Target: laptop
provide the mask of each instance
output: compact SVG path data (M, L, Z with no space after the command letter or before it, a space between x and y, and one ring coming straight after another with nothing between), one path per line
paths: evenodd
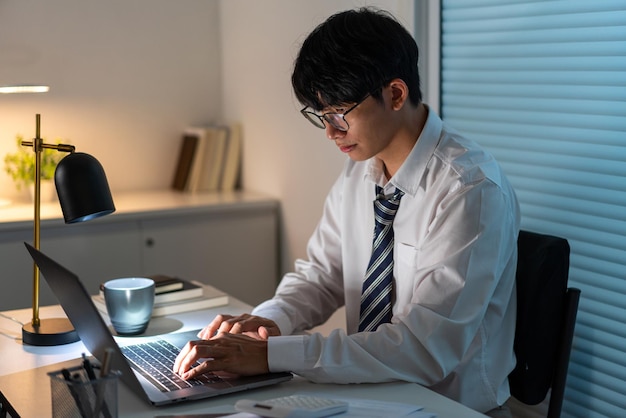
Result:
M272 373L255 376L232 376L216 374L210 374L196 380L185 382L172 372L173 360L182 347L190 340L196 340L199 330L148 337L142 343L120 347L97 310L83 284L76 275L27 243L25 243L28 250L65 312L83 343L93 356L102 363L106 349L111 349L110 364L112 370L119 370L124 384L151 404L158 406L184 401L202 399L275 384L289 380L294 376L290 373ZM138 360L132 358L133 354L138 355Z

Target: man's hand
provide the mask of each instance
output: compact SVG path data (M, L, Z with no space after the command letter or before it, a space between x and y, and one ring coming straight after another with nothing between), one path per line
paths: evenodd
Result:
M219 315L207 326L198 333L198 337L205 340L209 340L217 334L221 333L244 334L256 339L266 340L270 336L280 336L281 332L275 322L265 318L248 314L243 314L238 316L224 315Z
M221 333L209 340L189 341L177 356L173 370L186 380L211 371L223 371L240 375L255 375L269 373L267 341L240 334ZM192 365L202 359L206 360L192 369Z

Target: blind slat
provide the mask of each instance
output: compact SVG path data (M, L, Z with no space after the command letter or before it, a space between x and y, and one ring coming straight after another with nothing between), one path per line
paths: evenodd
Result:
M595 114L591 110L588 115L584 113L582 108L580 113L558 113L560 109L556 109L552 112L536 112L525 110L513 111L494 109L490 109L487 115L484 109L452 107L446 109L446 116L448 121L458 116L461 120L465 119L477 121L482 119L486 124L491 120L497 120L501 122L510 122L520 124L524 121L546 127L570 128L574 127L579 128L618 131L622 131L626 132L626 118L623 116L618 116ZM446 101L448 95L442 94L442 104Z
M483 57L491 57L495 55L503 57L552 57L556 56L563 57L572 57L583 56L581 57L612 55L614 56L626 53L624 45L619 41L607 41L606 39L596 42L591 42L588 38L585 42L581 42L566 44L555 42L545 42L541 44L541 48L537 48L537 44L517 44L513 48L506 44L492 45L494 44L476 45L466 45L454 47L448 47L445 52L448 57L455 59L466 58L475 59Z
M453 71L444 66L442 68L442 75L443 81L460 81L470 83L482 83L486 84L495 83L510 83L514 85L554 85L572 88L579 85L586 86L610 86L623 87L626 82L626 71L607 71L603 69L595 71L521 71L513 70L499 71L491 69L486 69L479 71L472 72L464 71ZM448 88L447 84L443 83L442 88Z
M620 71L626 69L626 58L618 56L594 56L593 62L588 59L581 59L581 56L567 57L556 57L529 56L525 57L507 57L487 58L483 57L479 60L470 58L447 58L441 61L443 65L456 66L459 70L472 71L479 71L484 69L499 70L509 70L526 71L530 70L573 71L580 71L591 70L596 65L604 71Z
M626 85L616 86L579 86L575 89L564 89L559 85L525 85L505 83L465 83L448 81L445 86L456 94L466 96L502 96L503 94L512 95L516 97L550 98L600 100L623 101L626 97Z
M473 18L490 17L492 18L523 15L540 17L554 15L559 16L575 13L594 13L608 11L624 11L624 5L622 0L603 0L600 2L590 2L587 0L564 0L534 3L532 6L527 5L528 2L517 0L502 0L498 1L488 0L446 0L442 12L443 15L447 21L461 20L470 20Z
M467 119L458 118L455 123L455 128L460 129L467 133L474 132L480 135L480 142L492 140L490 145L497 146L502 142L502 136L514 139L520 139L519 145L532 147L534 142L541 142L548 140L564 142L574 147L579 147L576 143L580 143L589 151L593 153L595 148L590 150L588 144L591 139L597 147L608 146L614 146L621 149L624 142L624 131L612 131L605 129L599 129L572 127L560 127L556 129L547 130L542 126L533 124L530 127L528 123L505 121L507 122L492 121L485 123L481 120L476 121ZM567 150L565 143L561 150Z
M450 95L443 91L447 102L450 106L463 108L473 106L476 111L481 110L496 111L500 112L511 111L517 116L520 111L544 112L551 116L558 115L559 119L563 117L568 118L572 114L577 114L605 116L616 116L619 120L626 112L626 102L611 100L580 100L569 98L560 98L556 97L548 98L543 98L539 102L536 98L528 97L519 97L513 103L508 97L489 96L462 95L458 94ZM501 93L508 94L506 90Z

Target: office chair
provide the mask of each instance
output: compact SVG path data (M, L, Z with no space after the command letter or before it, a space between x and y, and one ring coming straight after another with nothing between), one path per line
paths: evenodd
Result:
M556 418L560 417L580 293L580 289L568 288L568 280L570 248L567 239L521 230L518 239L518 260L516 276L517 298L517 316L514 349L518 364L508 377L512 396L522 403L528 405L536 405L543 402L551 388L547 418Z

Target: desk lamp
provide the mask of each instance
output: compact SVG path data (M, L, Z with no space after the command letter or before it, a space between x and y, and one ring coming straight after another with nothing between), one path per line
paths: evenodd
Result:
M62 144L46 144L40 136L40 115L36 114L36 137L31 141L22 141L20 145L34 148L35 156L34 212L34 248L40 250L40 197L41 175L41 153L44 148L70 153L59 162L55 171L55 183L65 223L74 223L92 219L112 213L115 209L105 173L99 162L93 157L84 153L77 153L74 146ZM34 262L33 279L33 310L31 323L25 324L22 329L23 344L39 346L51 346L71 343L80 340L69 319L63 318L58 318L39 320L39 293L40 275L38 266Z

